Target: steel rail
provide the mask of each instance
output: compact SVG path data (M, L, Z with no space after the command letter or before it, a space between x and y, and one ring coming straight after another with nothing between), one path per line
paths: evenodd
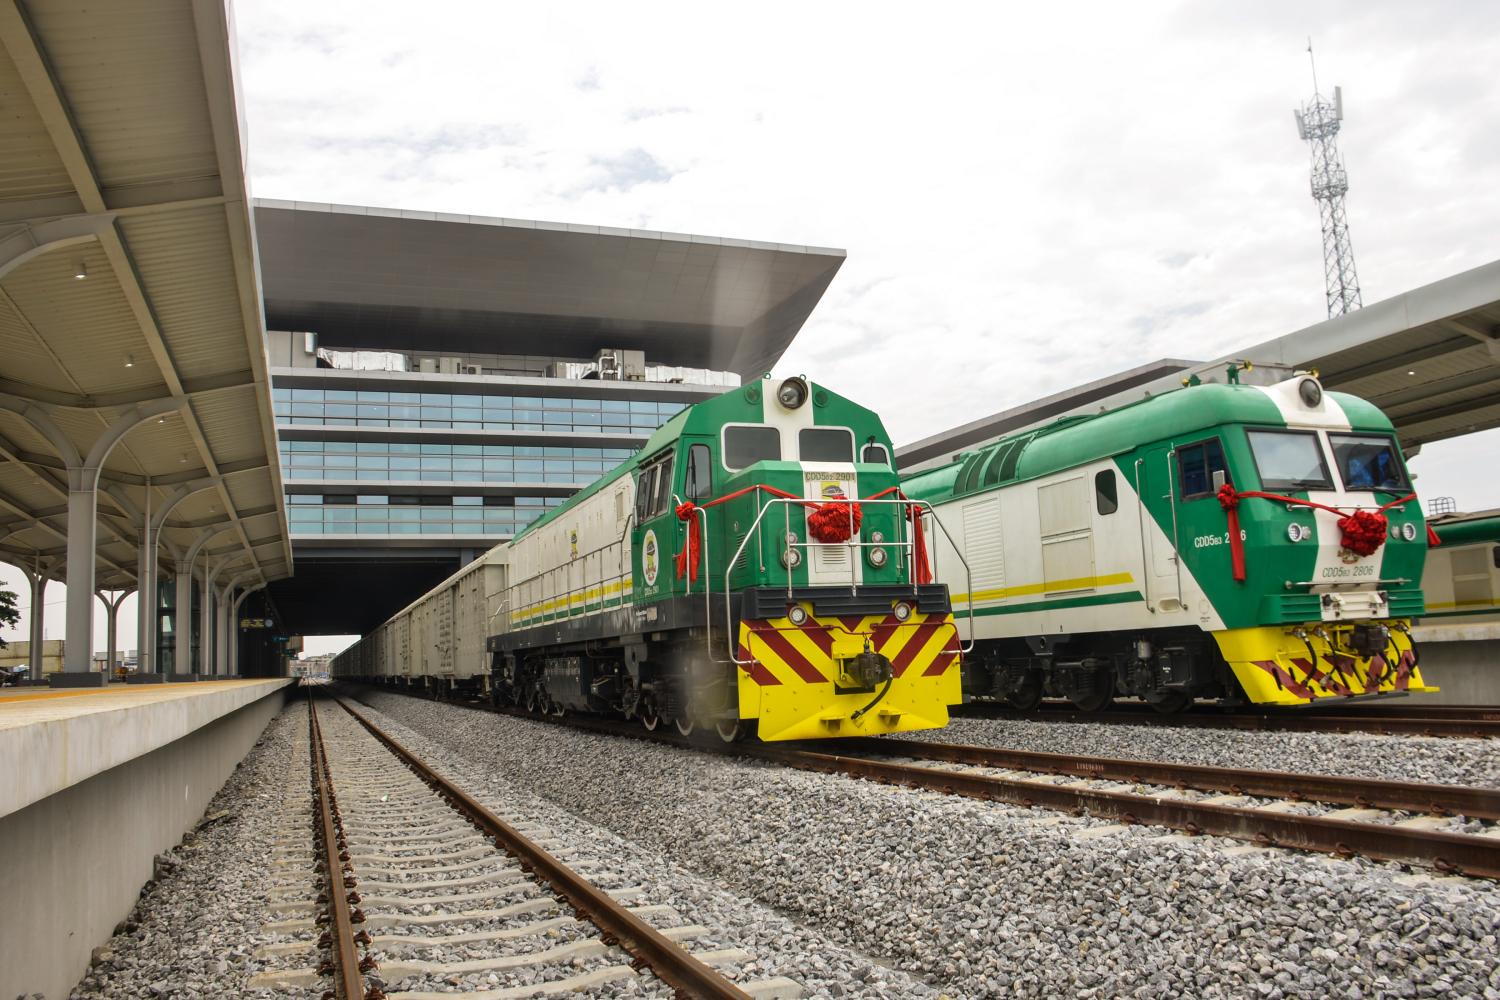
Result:
M973 702L949 709L955 717L1001 718L1025 721L1170 726L1263 732L1273 731L1489 738L1500 737L1500 711L1492 708L1477 709L1472 712L1435 713L1432 709L1414 710L1407 714L1371 710L1339 709L1333 706L1317 715L1303 710L1280 712L1259 711L1245 714L1213 714L1190 712L1163 715L1147 708L1140 711L1120 708L1092 713L1051 707L1024 712L993 702Z
M1431 865L1441 871L1500 880L1500 839L1317 816L1306 816L1165 797L1004 778L969 772L894 763L828 753L760 747L743 751L750 756L822 773L840 773L886 783L977 798L1113 818L1125 823L1155 825L1197 834L1218 835L1275 846L1380 860Z
M874 738L840 739L839 749L985 767L992 767L1255 796L1500 820L1500 791L1484 788L1302 773L1250 770L1149 760L1080 756L969 745Z
M595 886L438 773L342 700L336 698L339 705L460 813L521 861L523 867L545 881L584 917L601 929L607 943L617 944L684 997L729 1000L750 1000L749 995Z
M365 1000L367 995L354 928L355 922L347 892L345 867L348 857L339 823L336 819L331 777L313 699L309 690L308 704L313 794L317 809L316 839L320 840L323 865L327 880L327 897L330 926L327 936L337 1000Z

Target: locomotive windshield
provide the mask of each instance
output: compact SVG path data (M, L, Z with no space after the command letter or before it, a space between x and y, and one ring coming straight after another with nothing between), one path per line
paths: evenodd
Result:
M757 462L779 460L781 456L780 432L777 428L763 425L731 425L725 427L723 433L723 460L726 467L733 470L743 469Z
M1391 438L1374 435L1329 434L1337 466L1347 490L1372 490L1405 491L1410 488L1407 477Z
M1331 489L1332 483L1316 434L1309 432L1252 430L1247 433L1263 488L1273 490Z
M827 462L852 463L854 459L854 440L852 432L846 428L804 428L799 433L798 441L800 462Z

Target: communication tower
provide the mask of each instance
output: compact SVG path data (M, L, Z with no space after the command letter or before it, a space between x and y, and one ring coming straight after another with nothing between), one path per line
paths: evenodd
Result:
M1314 61L1313 66L1314 98L1294 112L1299 137L1310 144L1312 157L1311 192L1319 207L1324 247L1327 315L1332 318L1361 307L1362 303L1344 202L1348 187L1347 174L1337 149L1336 140L1343 118L1342 88L1335 86L1331 100L1324 99L1318 88ZM1309 40L1308 53L1312 61L1312 46Z

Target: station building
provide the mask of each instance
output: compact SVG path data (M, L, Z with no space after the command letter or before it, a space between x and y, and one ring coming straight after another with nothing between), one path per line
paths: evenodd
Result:
M281 620L291 632L362 633L633 454L656 428L682 408L770 370L796 335L844 260L844 251L710 237L493 218L263 200L255 204L274 411L296 574L268 588Z

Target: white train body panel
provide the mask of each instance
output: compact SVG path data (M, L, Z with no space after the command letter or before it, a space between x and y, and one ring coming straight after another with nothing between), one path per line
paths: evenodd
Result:
M505 594L505 613L496 616L507 627L492 629L492 633L504 632L545 615L550 620L597 612L601 605L611 609L630 598L632 587L630 530L635 501L635 482L631 475L625 473L568 509L565 514L529 532L510 546L509 587Z
M944 530L934 532L939 580L949 586L958 617L972 604L974 636L980 640L1029 635L1040 636L1180 625L1215 630L1225 626L1187 568L1179 567L1171 542L1143 509L1131 482L1106 460L942 504L934 508ZM1117 508L1102 514L1094 492L1095 474L1105 471L1115 472ZM1115 599L1076 607L1057 606L1057 601ZM968 562L967 579L959 552ZM1037 607L1045 601L1054 605L1044 610Z

